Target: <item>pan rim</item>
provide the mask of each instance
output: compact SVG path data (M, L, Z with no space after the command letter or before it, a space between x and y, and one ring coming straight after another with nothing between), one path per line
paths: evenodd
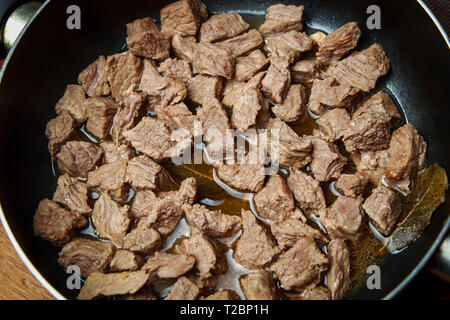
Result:
M64 296L49 283L40 273L28 258L15 237L8 223L0 202L0 221L14 249L17 253L22 261L31 273L46 290L58 300L66 300L68 299ZM417 274L421 271L440 245L449 229L450 229L450 219L447 220L433 244L421 260L406 277L388 293L381 300L390 300L393 298L406 287ZM2 68L0 70L0 84L2 82L6 68L16 48L24 34L35 19L45 8L52 0L46 0L30 19L19 35L4 61ZM416 0L429 16L438 29L445 41L448 47L450 48L450 44L449 37L436 17L427 5L421 0Z

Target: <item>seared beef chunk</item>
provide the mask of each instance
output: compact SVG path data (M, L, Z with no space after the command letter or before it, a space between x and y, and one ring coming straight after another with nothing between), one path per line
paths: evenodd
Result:
M199 132L195 132L195 121L198 121L197 116L192 114L192 113L184 103L179 103L179 104L167 106L168 107L157 106L155 109L155 113L159 120L163 121L170 129L175 130L180 129L180 135L186 137L190 135L201 134L201 130L198 129Z
M202 105L220 105L219 98L223 90L223 79L219 77L204 75L196 75L190 82L187 88L188 99L195 103Z
M347 159L341 155L336 145L333 144L319 138L311 137L311 141L313 146L312 160L310 164L310 168L316 180L322 182L326 182L332 179L336 179L340 176L345 165L346 165Z
M327 78L323 80L318 79L314 79L308 106L311 112L317 115L322 115L330 109L339 108L350 108L359 90L345 85L340 85L332 78Z
M130 294L134 294L146 284L150 275L144 271L136 271L130 272L113 273L107 274L95 272L88 277L77 298L80 300L89 300L104 296L110 296Z
M300 298L302 300L330 300L331 298L331 294L329 289L323 286L319 285L314 285L309 287L301 293Z
M119 100L120 100L119 108L113 120L112 130L111 134L114 142L117 145L127 142L123 136L124 131L132 129L135 125L140 117L142 113L142 107L144 100L144 95L141 93L134 92L134 85L127 90L127 91L123 93Z
M106 272L115 251L114 245L110 243L86 237L80 237L74 239L65 245L59 254L58 264L66 268L72 265L77 265L80 269L80 276L86 279L92 272Z
M263 218L275 221L282 221L290 217L295 209L295 205L293 196L287 188L285 181L280 175L272 175L269 179L265 186L259 192L255 194L254 199L255 206L259 216Z
M178 34L173 37L172 42L172 50L173 50L176 57L180 59L186 60L192 63L195 58L195 48L197 44L195 37L184 37Z
M195 267L200 274L200 278L208 278L212 276L212 272L216 269L216 264L218 260L217 249L214 245L213 240L199 233L190 236L190 238L183 240L179 246L179 250L184 253L195 258Z
M395 187L405 192L409 192L413 180L415 176L425 165L426 142L423 139L413 127L411 124L406 124L393 132L390 143L390 156L387 162L385 176L387 184L393 187Z
M319 71L319 63L317 59L306 59L298 61L292 65L291 70L291 74L293 82L308 82L318 77Z
M126 25L127 31L127 44L129 51L135 55L162 61L169 57L170 43L169 39L161 32L156 24L154 19L150 18L144 18L142 19L138 19Z
M299 170L292 170L289 177L287 181L289 189L293 192L295 198L299 205L301 209L305 211L312 210L318 210L326 207L325 197L322 189L318 181L309 175Z
M152 209L154 204L159 200L153 191L149 190L144 190L142 191L137 191L131 205L130 212L133 217L137 219L144 217L149 215Z
M200 41L209 42L213 42L215 41L229 38L234 37L248 30L250 26L248 23L246 23L238 13L221 13L212 16L205 22L202 25L200 31Z
M230 300L240 300L240 298L238 294L234 291L233 290L229 290L219 289L219 290L212 294L206 297L200 299L205 300L223 300L221 301Z
M262 89L266 96L273 100L275 103L281 104L284 100L288 91L290 84L291 79L289 65L288 61L282 58L278 57L272 57L270 60L271 64L268 70L266 75L262 81Z
M220 76L224 77L228 79L232 79L234 75L234 65L235 63L230 50L210 43L199 43L194 46L194 58L192 62L194 74L205 74L213 76Z
M88 189L86 184L82 182L75 178L70 177L67 173L58 178L57 188L53 196L53 201L57 202L68 207L72 212L76 212L82 214L89 214L92 210L88 204Z
M355 165L359 173L362 175L368 176L370 181L377 186L379 184L382 178L385 173L386 163L388 159L389 155L389 150L381 150L379 151L356 152L351 154L351 158Z
M177 1L162 8L160 13L162 26L160 31L167 36L172 37L173 35L178 34L185 36L195 36L202 22L207 19L208 16L206 6L199 0L184 0L180 1Z
M102 149L91 143L82 141L70 141L62 146L61 151L57 155L58 166L61 171L69 174L72 176L85 178L88 176L88 172L93 170L102 159L103 153Z
M127 160L131 159L133 152L129 145L123 144L116 146L114 142L110 141L105 141L100 144L100 146L103 150L104 154L104 164L111 163L121 160Z
M126 181L130 183L132 187L136 190L143 189L158 189L161 187L170 179L167 172L158 164L148 157L144 155L133 158L133 159L128 162L126 177Z
M70 84L66 86L66 90L63 96L57 103L55 107L56 113L59 115L65 111L69 113L75 121L79 124L87 120L87 116L85 106L85 101L86 99L85 92L82 86Z
M388 72L390 65L389 60L380 44L375 43L367 49L353 54L330 67L327 73L336 79L340 84L356 88L363 91L368 92L375 87L375 84L379 77L384 76Z
M129 208L128 204L122 207L112 200L110 196L106 193L103 192L95 204L92 213L92 219L99 237L111 240L112 241L119 246L122 247L126 233L130 224L130 219L128 215Z
M150 214L145 218L147 223L153 228L155 228L162 236L166 236L172 233L176 227L183 214L183 212L179 205L175 200L170 197L163 199L159 201L154 205Z
M292 122L299 121L303 120L307 113L307 93L306 89L303 85L299 84L294 84L290 86L285 99L283 103L275 105L272 109L273 112L277 117L286 122Z
M248 211L242 210L243 230L242 234L237 243L234 253L234 259L243 266L248 269L255 269L262 268L271 263L275 256L276 256L282 251L276 245L267 232L260 224L252 212Z
M271 272L263 269L261 269L254 273L250 273L245 275L239 279L242 290L244 293L247 300L278 300L280 299L277 293L276 285Z
M327 243L328 239L318 230L299 220L291 218L281 222L276 222L271 225L271 229L272 235L276 238L279 245L283 248L289 248L295 245L298 240L303 237L309 237L313 238L323 244Z
M235 78L240 81L248 81L254 76L265 68L268 64L268 60L264 54L259 50L255 50L247 56L241 57L236 58L235 74Z
M115 254L111 261L110 265L110 269L112 272L133 271L140 269L144 262L142 257L130 251L126 250L118 250Z
M316 44L318 46L322 45L324 43L327 36L326 34L320 31L317 31L309 36Z
M401 212L401 197L394 191L381 185L372 190L372 194L366 199L363 205L363 208L367 214L370 220L381 234L387 237L390 235Z
M259 48L262 44L264 40L261 34L255 29L251 29L251 30L243 34L227 40L216 43L219 47L230 50L233 57L239 57L244 55L255 49Z
M322 65L326 65L331 64L337 62L341 58L348 52L356 47L359 39L361 35L361 32L356 22L349 22L331 33L325 38L324 42L320 44L319 48L316 54L318 60Z
M67 141L73 136L75 128L75 123L73 119L68 112L63 112L58 116L50 120L47 124L45 133L48 139L49 139L48 148L53 161L59 152L61 148L61 145Z
M78 82L84 89L88 96L92 97L101 96L106 96L110 94L111 90L108 83L107 76L106 58L101 54L98 59L92 63L78 75Z
M225 106L231 109L236 105L239 100L246 85L246 83L235 80L226 80L224 88L222 103Z
M185 277L180 277L177 281L173 286L170 292L165 299L166 300L194 300L198 297L199 293L199 289L196 284L187 278Z
M158 71L164 76L169 76L181 80L186 86L193 77L191 68L190 63L184 60L168 58L158 66ZM179 2L185 2L184 0Z
M330 267L326 275L326 284L331 292L331 299L336 300L341 299L344 295L348 288L350 283L350 253L346 244L344 240L332 240L327 247L328 256L330 261Z
M297 135L294 130L281 120L277 118L273 119L270 119L266 128L271 149L267 151L270 153L272 162L276 163L278 161L281 166L288 167L300 168L308 164L311 160L310 154L313 148L311 141L308 139L302 138Z
M90 98L85 101L85 106L88 120L86 126L88 131L93 134L97 137L101 139L105 139L109 134L113 121L113 119L118 109L117 103L113 100L109 98L103 97L93 97L95 98Z
M136 228L133 229L125 236L123 244L123 248L144 255L144 256L149 255L159 248L162 242L159 232L154 229L149 227L147 222L145 219L141 219L138 223Z
M357 173L355 174L342 174L336 182L335 187L336 190L343 195L351 197L356 197L364 192L366 188L369 181L368 177L363 174Z
M363 222L362 198L360 197L355 198L343 196L341 196L332 204L331 208L319 210L320 221L325 228L332 239L357 239L361 236L360 232Z
M111 93L112 97L117 98L131 86L139 84L142 72L142 59L133 55L130 51L117 54L108 57L106 62L107 66L108 77L108 81L111 87Z
M190 271L194 267L195 263L195 258L189 255L184 254L162 253L156 252L154 255L148 258L146 263L143 267L143 269L160 279L173 279L183 275Z
M88 176L88 186L96 190L103 191L107 191L116 201L123 202L126 198L128 194L127 187L125 184L126 175L127 161L125 160L120 160L112 163L105 164L98 168L94 171L90 172Z
M237 216L233 216L222 213L218 211L212 211L202 205L196 204L192 206L188 205L183 206L187 221L192 229L195 229L211 237L219 238L228 237L238 232L241 228L241 218Z
M345 135L346 131L350 126L350 117L348 113L345 109L340 108L336 108L323 114L320 118L316 120L319 130L321 138L330 142L334 142L340 139Z
M193 204L196 198L197 194L197 183L195 179L196 178L190 177L182 181L179 189L175 194L174 199L176 203L179 207L181 207L185 204Z
M135 293L133 294L129 294L117 296L116 295L115 299L120 300L158 300L153 291L153 290L150 285L146 285L143 287Z
M290 5L279 4L270 6L267 10L265 22L261 25L259 29L261 33L266 34L270 34L288 31L293 30L302 31L303 27L302 21L302 17L304 9L304 6L298 6Z
M87 219L78 213L73 213L61 207L56 203L48 199L43 199L39 204L35 214L33 223L34 229L34 234L48 241L57 246L61 246L69 242L74 234L78 231L86 227L88 223Z
M271 57L278 57L282 58L286 60L290 63L292 63L302 56L306 52L312 50L314 44L312 40L304 33L296 31L290 31L288 32L279 34L266 37L266 42L265 49L270 53Z
M299 290L310 284L318 284L321 280L322 273L327 270L328 264L328 259L318 248L313 238L309 237L302 237L296 242L292 248L280 255L276 262L271 265L269 269L274 272L275 276L280 282L281 289L290 290Z
M364 113L373 112L377 112L381 114L386 115L391 123L397 123L402 119L400 114L391 98L387 94L382 91L380 91L374 95L369 99L355 111L353 117L358 117Z

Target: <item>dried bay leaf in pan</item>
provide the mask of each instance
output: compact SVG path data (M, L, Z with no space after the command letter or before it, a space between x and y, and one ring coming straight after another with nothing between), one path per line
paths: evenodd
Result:
M419 237L430 222L431 217L436 208L444 201L448 185L448 180L445 170L436 163L424 170L416 182L410 194L403 199L403 203L402 212L400 216L400 221L393 233L387 240L383 247L379 250L378 254L382 252L387 245L391 253L405 248Z

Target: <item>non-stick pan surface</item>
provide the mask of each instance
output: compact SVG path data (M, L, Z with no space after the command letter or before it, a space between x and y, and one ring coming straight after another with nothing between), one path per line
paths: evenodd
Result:
M47 140L44 134L46 123L55 116L54 107L68 83L76 83L78 73L98 56L114 54L124 49L126 33L125 24L135 19L148 16L159 18L159 9L168 2L155 0L63 1L48 2L30 24L8 57L3 69L0 88L0 201L4 214L4 218L25 255L52 287L68 298L74 298L77 294L66 286L67 275L57 263L59 249L33 236L33 216L38 203L43 198L52 196L56 184L47 147ZM304 4L306 24L310 27L328 32L350 21L357 21L362 31L362 37L358 48L365 48L374 42L380 43L385 49L391 61L391 71L378 83L379 87L387 88L397 101L408 119L424 137L428 144L427 164L438 163L450 173L450 107L448 102L450 66L449 48L430 17L416 1L376 1L372 0L344 1L317 0L282 1L282 3ZM448 199L434 214L431 224L415 243L399 254L388 257L381 267L381 290L368 290L364 283L348 298L363 299L391 298L420 270L439 243L449 226L448 216L450 205ZM206 5L212 13L223 11L236 11L246 13L263 14L268 6L279 1L247 0L230 1L206 0ZM382 30L370 30L366 29L367 7L374 4L381 8ZM67 6L77 4L81 9L81 30L70 30L66 28Z

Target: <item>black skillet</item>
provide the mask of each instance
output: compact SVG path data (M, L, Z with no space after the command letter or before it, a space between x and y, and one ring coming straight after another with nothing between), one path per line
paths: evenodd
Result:
M123 50L126 36L125 24L137 18L149 16L158 18L160 9L167 1L145 0L124 1L120 0L96 1L57 0L46 3L28 25L27 29L10 52L1 71L0 96L0 160L0 202L3 210L2 221L16 249L31 270L47 289L58 298L75 298L76 292L67 289L66 283L67 275L57 263L59 249L33 236L33 216L39 200L52 195L55 184L44 131L46 123L55 116L54 105L62 95L67 84L76 82L78 73L99 55L110 55ZM383 46L391 61L391 69L388 75L380 80L378 86L389 90L408 119L424 137L428 144L427 157L428 165L437 162L450 173L450 106L448 102L450 66L449 49L442 35L430 17L417 1L359 0L351 1L308 0L282 1L287 4L303 4L305 8L305 19L308 27L329 32L350 21L357 21L362 31L362 37L358 48L365 48L375 41ZM369 290L363 282L348 298L355 299L388 299L394 297L422 268L439 245L450 225L449 215L450 203L449 199L435 211L430 225L419 239L400 254L389 256L381 266L381 290ZM262 15L268 6L281 0L235 0L231 1L205 0L206 4L211 13L226 11L235 11ZM67 6L77 4L81 9L81 30L70 30L66 28ZM367 30L366 23L368 6L374 4L381 8L381 30Z

